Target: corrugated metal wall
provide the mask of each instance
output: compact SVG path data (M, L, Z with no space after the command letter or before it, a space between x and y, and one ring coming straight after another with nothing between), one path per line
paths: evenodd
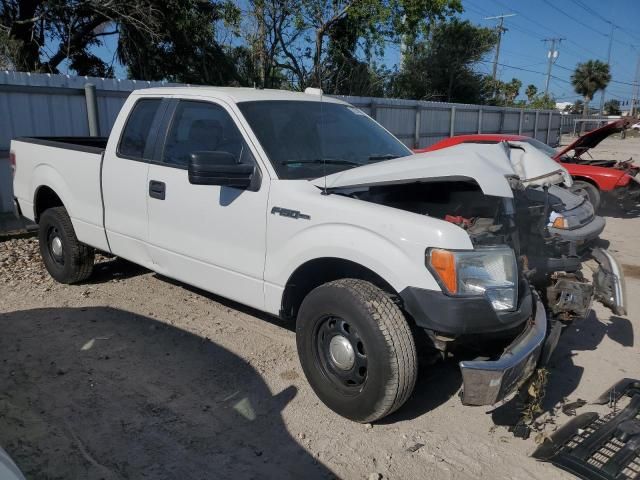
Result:
M89 134L88 130L84 86L88 83L95 84L97 92L101 135L108 135L122 104L132 90L157 86L167 86L166 82L153 82L42 74L0 71L0 150L7 150L11 139L20 136L81 136Z
M546 110L526 110L514 108L433 102L346 96L341 98L357 106L373 117L411 148L422 148L453 135L484 133L497 133L520 134L535 137L548 144L555 145L559 142L561 121L559 112Z
M6 154L12 138L23 136L84 136L89 135L84 87L87 83L95 84L98 100L100 134L107 137L123 103L132 90L157 86L168 86L168 83L69 76L0 71L0 213L13 209L10 171ZM533 136L554 146L560 139L561 115L554 111L523 110L511 108L365 97L340 97L364 110L410 147L425 147L450 136L467 133L511 133Z

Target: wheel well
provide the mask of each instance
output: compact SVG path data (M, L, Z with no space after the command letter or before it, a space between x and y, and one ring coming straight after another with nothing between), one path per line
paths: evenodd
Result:
M64 206L60 198L50 187L46 186L41 186L37 191L35 195L34 204L34 211L36 224L38 222L41 215L44 211L50 208L55 207Z
M573 176L573 179L577 181L582 181L588 183L592 185L599 190L600 190L600 188L598 184L593 180L589 178L585 177L577 176Z
M376 273L360 264L340 258L319 258L307 262L296 269L287 282L282 299L281 316L286 319L295 319L302 301L313 289L327 282L344 278L354 278L368 281L397 298L400 298L392 286Z

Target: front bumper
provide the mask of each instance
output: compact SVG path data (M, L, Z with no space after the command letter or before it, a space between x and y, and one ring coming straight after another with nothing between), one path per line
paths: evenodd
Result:
M485 296L463 297L458 297L446 295L441 291L428 290L409 286L400 292L404 307L414 320L418 327L447 336L455 337L482 334L494 334L499 335L522 328L523 324L532 316L533 308L531 291L527 282L521 281L519 285L519 296L517 308L513 311L496 311Z
M593 281L595 298L617 315L627 315L627 304L625 280L623 271L620 265L612 254L604 249L598 248L594 248L591 253L592 257L598 262L599 266L594 275Z
M529 321L527 327L505 350L497 360L483 361L463 361L459 363L463 380L462 403L466 405L494 405L516 391L533 373L539 361L547 333L547 319L545 310L540 300L536 299L535 313Z
M632 177L629 183L625 186L617 187L611 192L617 202L621 204L630 206L634 206L640 202L640 180L636 177Z

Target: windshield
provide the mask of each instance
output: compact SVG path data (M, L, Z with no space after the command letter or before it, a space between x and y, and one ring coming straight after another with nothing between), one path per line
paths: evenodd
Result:
M558 152L552 147L536 139L532 138L529 138L525 140L528 144L529 143L538 149L543 151L545 153L552 158L556 156Z
M358 109L347 105L324 102L308 101L254 101L238 103L239 107L269 158L280 179L311 179L379 161L411 155L411 151L392 135Z

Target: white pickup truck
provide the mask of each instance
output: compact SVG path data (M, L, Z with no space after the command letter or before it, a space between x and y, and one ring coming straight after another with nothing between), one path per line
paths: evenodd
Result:
M569 178L557 163L532 157L523 145L465 145L418 156L360 110L318 92L298 93L250 89L196 87L137 90L127 99L108 138L23 138L12 141L11 154L15 167L14 190L21 213L38 224L42 257L50 274L61 283L81 282L91 275L95 249L121 257L159 273L266 312L295 321L299 357L307 379L321 400L337 413L359 422L375 421L401 407L415 387L419 351L476 351L483 360L461 361L464 404L491 406L516 391L555 347L562 324L587 313L593 297L624 314L623 283L618 265L605 250L590 250L601 265L591 284L581 273L584 247L605 228L587 201L557 186Z

